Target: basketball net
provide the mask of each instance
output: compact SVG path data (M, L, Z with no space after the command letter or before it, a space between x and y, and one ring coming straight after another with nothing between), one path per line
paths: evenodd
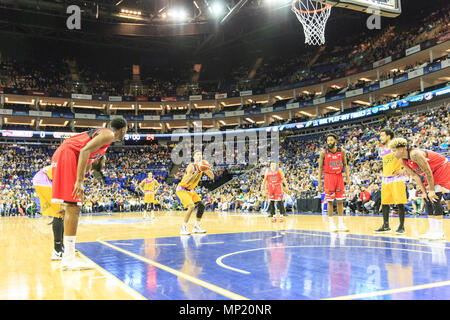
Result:
M297 19L299 20L303 27L305 36L305 43L311 45L321 45L325 43L325 29L327 21L330 15L332 6L324 3L320 1L310 0L292 0L291 10L296 14Z

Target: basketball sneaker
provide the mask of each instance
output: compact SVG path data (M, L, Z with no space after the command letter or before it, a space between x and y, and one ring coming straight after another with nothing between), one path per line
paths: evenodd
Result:
M59 251L59 252L55 250L54 249L51 257L52 262L53 261L60 260L62 260L63 252L64 251Z
M335 225L334 223L332 224L330 224L330 232L337 232L338 230Z
M398 227L398 228L395 233L398 234L405 234L406 233L403 227Z
M190 235L190 233L187 228L187 226L183 225L180 231L180 235Z
M95 268L94 265L83 259L74 256L72 257L63 257L61 260L61 264L60 266L63 271L75 271L91 269Z
M272 218L272 222L276 222L277 220L276 216L273 216Z
M419 236L420 239L431 240L445 240L445 234L442 232L432 232L430 231L425 234Z
M387 226L383 225L382 227L374 231L374 233L389 233L391 232L391 228Z
M206 230L203 229L199 226L201 225L196 225L198 224L194 225L192 232L195 233L206 233Z
M284 220L284 216L281 215L279 218L279 222L283 222Z
M349 230L343 223L341 224L339 224L338 229L338 231L344 232L348 232Z

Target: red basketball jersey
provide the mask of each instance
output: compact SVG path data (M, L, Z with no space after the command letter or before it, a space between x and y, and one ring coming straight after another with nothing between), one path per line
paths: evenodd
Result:
M425 152L425 156L428 163L433 173L441 167L446 163L448 162L447 158L444 156L435 152L427 150L421 150ZM409 167L411 169L415 172L420 175L424 175L424 173L417 163L410 159L410 152L414 150L415 149L411 150L408 150L408 159L402 159L405 166Z
M60 148L68 148L78 153L79 153L84 146L94 137L98 134L99 131L104 130L111 130L102 128L100 129L95 129L80 133L71 137L67 139L61 144ZM97 160L104 156L110 144L108 144L101 147L101 148L90 154L88 163L90 164L96 160Z
M267 171L267 181L269 188L270 189L275 186L277 185L281 185L282 181L281 175L278 169L274 172L272 172L269 168Z
M324 150L325 154L323 166L323 172L325 173L338 174L342 174L343 168L343 156L342 149L340 148L339 147L335 153L333 153L328 150Z

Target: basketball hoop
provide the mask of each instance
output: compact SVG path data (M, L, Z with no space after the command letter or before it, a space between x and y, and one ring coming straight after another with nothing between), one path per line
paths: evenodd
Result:
M325 31L326 23L330 15L331 9L332 6L325 3L321 1L309 0L293 0L291 6L291 10L296 14L297 18L303 26L305 37L305 43L311 45L321 45L325 43L325 37L324 33Z

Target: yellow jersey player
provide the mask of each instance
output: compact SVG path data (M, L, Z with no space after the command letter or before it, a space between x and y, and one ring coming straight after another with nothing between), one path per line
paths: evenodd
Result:
M52 196L53 181L52 172L52 166L50 165L45 167L36 173L32 180L33 186L39 198L42 216L46 216L53 217L52 226L54 241L54 247L51 260L61 260L64 250L63 242L64 230L64 224L63 220L64 216L64 211L61 204L51 202ZM88 171L92 168L94 175L100 180L104 178L101 172L105 162L105 157L103 157L88 165L87 169Z
M156 192L160 187L160 186L159 182L155 179L154 179L152 174L150 171L147 178L142 180L140 184L139 183L139 187L144 193L145 194L144 199L145 206L143 216L144 218L148 217L147 212L147 210L151 210L151 219L155 218L154 217L155 203L156 205L155 196Z
M389 225L389 215L390 205L397 205L400 223L396 231L396 234L405 234L404 226L405 212L405 205L407 202L407 197L405 181L405 176L401 175L402 171L402 164L397 159L391 149L388 148L389 144L394 137L394 132L390 129L386 128L380 131L380 140L383 146L380 153L382 160L383 167L381 193L381 202L383 218L383 223L382 227L374 231L376 233L387 233L391 232Z
M191 235L187 228L187 224L191 214L195 208L197 208L196 221L193 229L193 233L205 233L207 232L200 227L200 222L206 206L202 202L200 197L194 190L200 181L204 172L209 178L214 179L214 174L211 170L209 165L205 165L205 163L202 159L202 153L198 151L194 153L194 163L189 164L187 168L184 176L178 185L176 190L176 194L180 200L184 208L187 208L185 215L183 224L179 235Z

